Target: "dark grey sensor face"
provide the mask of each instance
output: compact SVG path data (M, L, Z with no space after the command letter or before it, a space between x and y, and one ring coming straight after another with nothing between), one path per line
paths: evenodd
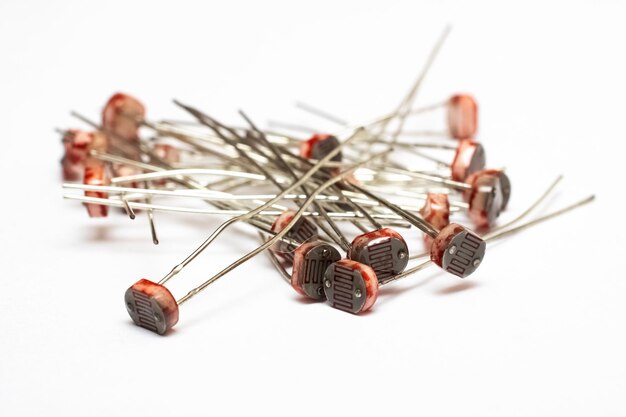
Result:
M360 271L338 263L333 263L326 270L324 281L324 289L327 299L331 306L340 310L355 314L360 313L366 302L367 294L365 280Z
M477 269L482 262L486 248L486 243L478 236L466 230L464 230L456 235L449 243L443 255L442 264L442 268L447 271L462 278L469 276Z
M141 292L137 291L130 287L126 292L124 298L127 310L131 318L135 324L161 335L167 331L167 324L165 318L166 316L160 305L152 298Z
M334 136L329 136L324 139L319 140L312 146L311 153L312 158L318 160L322 159L339 146L339 140ZM342 159L342 155L340 151L331 160L339 163Z

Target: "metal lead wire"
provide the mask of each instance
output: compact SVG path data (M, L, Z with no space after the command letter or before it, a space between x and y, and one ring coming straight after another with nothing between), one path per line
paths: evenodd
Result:
M287 172L295 182L298 178L297 176L291 167L283 158L279 150L268 141L267 140L264 135L247 116L244 112L240 110L239 113L250 126L258 135L259 139L267 146L275 156L275 162ZM313 205L317 211L321 213L324 219L330 226L335 235L329 233L320 221L316 221L319 227L329 236L335 240L334 236L338 237L337 243L345 250L349 250L350 244L335 222L330 218L323 207L314 200L313 201ZM304 184L300 187L305 194L309 194L308 187Z
M291 285L291 276L284 267L276 256L272 249L266 250L266 252L276 270L277 270L285 282ZM263 234L259 232L259 235L262 242L266 242L266 238Z
M484 238L485 242L491 242L504 237L511 235L538 224L554 218L590 203L596 198L593 194L587 197L574 203L546 215L541 216L518 226L488 234ZM395 281L406 277L414 273L431 265L432 261L429 260L394 276L389 277L387 280L381 281L379 286L383 286Z
M536 200L525 210L519 215L510 221L494 229L491 233L499 231L504 229L512 225L517 223L525 218L529 214L549 196L561 180L562 180L563 176L559 175L540 196L540 197ZM409 259L416 259L425 257L429 255L429 252L426 252L411 256Z
M311 194L294 215L288 225L274 236L252 251L235 261L199 286L193 289L186 295L177 301L178 305L181 305L206 288L221 277L239 266L271 246L287 233L290 229L300 218L308 206L313 203L316 195L322 192L327 188L340 181L346 176L350 174L360 166L369 163L372 159L384 156L388 152L382 152L364 161L357 164L341 173L335 177L328 180L314 191Z
M267 194L237 195L214 190L188 190L184 189L172 190L95 185L68 183L64 183L62 188L90 191L98 191L110 194L114 193L125 194L125 198L130 201L137 199L144 199L147 195L151 195L180 198L192 198L210 202L249 201L262 204L269 199L275 198L277 194ZM359 200L359 206L366 205L372 208L383 208L380 204L354 192L346 191L346 201ZM372 217L377 224L377 219L400 219L398 215L390 216L381 211L371 214L361 208L355 211L357 218L361 215L365 218ZM417 211L424 198L417 198L411 206L399 203L393 203L404 210L409 211ZM319 201L335 205L343 201L336 196L329 195L315 197ZM289 200L306 200L306 195L287 194L282 199ZM199 210L198 214L217 214L221 211ZM160 206L154 209L172 211L169 206ZM329 212L330 217L337 217L339 213L335 212ZM283 210L287 209L276 204L271 207ZM458 211L457 207L452 207L451 211ZM116 196L109 196L109 200L114 199ZM379 229L378 225L374 224L375 228ZM185 212L194 212L186 210Z
M403 218L433 238L437 236L439 232L435 229L427 222L421 218L416 216L411 213L404 210L385 199L374 194L362 187L357 185L353 185L353 188L364 194L369 198L377 201Z
M125 211L131 220L134 220L136 217L135 213L131 206L129 204L126 198L126 193L121 193L120 198L123 204L123 207Z
M239 216L250 212L246 209L241 208L235 209L206 209L188 208L177 206L170 206L153 204L149 204L129 201L128 204L134 209L141 209L194 214ZM63 194L63 198L87 203L91 203L123 208L123 202L119 199L91 197L80 195ZM376 218L382 220L389 226L410 228L410 224L401 221L402 217L395 214L372 214ZM335 221L341 220L353 222L355 218L363 218L361 212L343 212L327 212ZM263 210L256 215L260 216L277 216L284 213L284 208L277 210ZM321 213L307 211L302 216L320 217ZM255 219L256 223L263 219ZM271 221L266 224L271 225ZM244 221L250 222L249 219Z
M232 224L238 221L244 221L250 219L273 204L279 201L283 195L294 190L307 181L322 167L323 163L334 157L341 149L364 131L359 129L327 155L319 163L314 166L297 181L288 187L281 193L280 193L273 199L245 214L234 217L223 223L193 252L182 262L171 270L159 283L162 285L178 273L189 263L194 259L216 239L224 230Z
M151 233L152 241L154 245L158 245L159 242L154 221L154 211L152 208L148 208L147 212L148 214L148 219ZM145 197L146 204L151 205L152 201L152 194ZM144 185L148 190L150 186L148 182L145 182Z
M563 208L518 226L503 230L500 230L490 234L485 235L485 241L493 241L518 232L533 226L561 215L595 201L595 195L591 195Z
M229 131L233 136L237 136L232 130L225 126L220 124L214 119L200 111L190 106L184 104L177 100L174 100L174 103L185 110L198 119L198 121L211 129L228 144L234 148L240 157L248 161L257 171L261 173L270 181L276 185L278 189L282 189L282 187L267 170L256 161L248 155L248 153L242 150L239 144L235 140L228 138L220 132L219 128Z
M406 118L410 111L416 95L424 79L443 45L452 27L447 26L442 33L434 47L430 53L424 67L407 96L403 101L396 111L396 115L398 115L399 123L396 129L392 135L391 146L394 145L403 129ZM383 123L382 129L385 130L388 125L390 118L387 121Z

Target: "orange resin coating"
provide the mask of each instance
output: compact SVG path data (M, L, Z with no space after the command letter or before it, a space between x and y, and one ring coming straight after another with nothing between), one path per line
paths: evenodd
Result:
M112 164L112 169L114 177L123 177L137 175L142 173L141 169L136 167L122 164ZM139 188L141 182L135 181L127 182L122 184L123 186L130 187Z
M91 157L87 157L85 165L83 183L87 185L109 185L110 181L106 166L104 162ZM106 217L108 214L108 206L92 203L84 203L90 217ZM104 198L108 198L108 193L100 191L85 191L85 196L89 197Z
M327 134L315 134L309 139L301 143L300 150L300 155L302 158L319 160L322 159L340 144L335 136ZM328 174L332 177L337 175L341 172L339 167L326 167L320 170ZM338 152L330 161L339 162L342 158L342 153ZM350 181L347 177L345 180Z
M488 228L492 226L498 217L501 211L505 209L509 197L504 193L510 193L510 190L506 191L502 189L509 180L501 170L493 169L485 169L471 174L465 182L472 186L472 190L466 190L463 195L464 199L469 205L468 215L475 226L479 228Z
M298 293L306 297L317 300L322 300L326 298L322 287L324 278L324 274L328 266L332 263L338 261L341 257L337 250L324 242L317 240L304 243L295 249L293 260L293 267L291 277L291 285ZM325 256L320 256L320 251L326 251ZM313 255L316 250L317 256Z
M451 223L440 231L438 235L433 241L430 251L430 255L431 261L446 271L461 278L464 278L472 274L478 268L482 261L486 250L486 242L479 236L462 226L457 224Z
M137 167L120 164L114 164L113 167L113 171L115 176L118 177L122 177L136 175L142 173L141 169L137 168ZM137 183L136 185L135 182L131 183L133 187L137 187Z
M153 148L154 153L160 158L169 163L176 163L180 161L180 150L172 145L159 143L161 144L155 144Z
M145 108L142 103L133 97L122 93L115 93L108 101L102 111L102 125L104 129L112 132L117 136L123 139L135 141L139 141L138 131L140 123L132 118L138 117L142 119L145 117Z
M317 228L314 223L306 218L302 217L295 223L291 229L287 232L286 237L297 241L301 243L305 243L318 236ZM293 259L296 248L296 246L282 240L280 240L272 246L272 250L278 255L285 259L289 262L293 262ZM279 233L291 222L295 215L295 212L291 210L287 210L279 215L272 225L270 230L275 233Z
M107 136L103 133L99 131L96 131L91 134L91 141L88 147L90 150L94 150L100 152L107 152L109 147L109 141Z
M371 267L355 261L347 259L342 259L331 265L327 271L327 280L329 271L333 273L336 281L343 277L344 281L353 279L354 271L357 271L365 286L366 298L361 308L357 311L351 310L345 303L352 305L348 298L355 296L351 293L351 287L347 281L342 283L345 290L342 295L337 288L335 291L335 299L328 299L329 303L334 307L339 309L357 314L367 311L374 305L378 297L379 289L379 282L375 272ZM334 285L337 286L336 282Z
M472 96L464 94L459 94L451 97L448 102L448 125L450 134L453 138L460 139L467 139L473 137L477 130L477 121L478 107L476 101Z
M430 258L434 263L440 267L442 267L443 263L443 257L450 243L455 236L465 230L463 226L453 223L452 223L442 229L437 237L433 241L430 250Z
M304 291L303 286L304 262L305 253L302 251L306 251L308 249L304 245L312 245L313 241L302 245L297 248L294 253L293 260L293 265L290 282L293 289L299 294L306 297L307 295Z
M320 142L331 138L331 134L315 134L309 139L303 142L300 147L300 156L303 158L309 159L313 157L313 150L316 145Z
M64 136L63 141L65 153L62 161L63 181L77 181L81 180L84 172L85 161L87 157L89 144L92 142L93 135L92 133L75 129L69 129Z
M377 301L379 290L379 282L377 277L373 269L366 265L357 263L356 268L360 270L361 274L364 278L366 286L367 294L366 302L361 311L362 312L368 311L375 303Z
M395 230L388 228L384 228L359 235L354 238L347 253L347 258L367 265L373 269L376 274L378 279L382 280L399 273L403 271L408 261L408 247L403 237ZM392 240L396 241L402 245L406 261L397 260L398 255L392 247Z
M180 162L181 157L179 149L171 145L170 144L159 144L154 144L153 151L155 155L170 164ZM159 179L151 181L158 186L163 186L167 183L167 179Z
M291 285L300 295L307 296L302 287L304 282L305 268L305 258L307 253L320 242L316 241L314 242L308 242L301 245L296 249L294 253L292 274L291 275Z
M484 168L485 162L484 150L481 144L469 139L465 139L460 141L456 151L455 156L451 165L451 176L454 181L464 181L467 177L475 172Z
M420 209L420 213L425 220L438 230L440 230L447 226L450 222L450 206L448 196L447 194L439 193L428 193L424 206ZM424 240L425 246L428 250L430 248L433 240L429 235L424 234Z
M271 230L272 232L277 233L283 230L291 221L295 215L295 211L287 210L279 215L272 225Z
M135 323L140 326L160 334L164 334L178 322L179 318L179 310L177 302L169 290L162 285L158 284L146 279L141 279L134 284L127 290L125 298L128 311Z

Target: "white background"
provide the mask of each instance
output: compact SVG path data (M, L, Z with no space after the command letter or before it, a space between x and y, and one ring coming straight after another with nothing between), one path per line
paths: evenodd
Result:
M591 416L625 416L626 368L626 285L622 218L624 150L626 7L618 1L517 2L343 2L150 2L4 1L0 5L0 116L2 192L0 210L0 416L257 415ZM157 280L209 234L220 219L160 215L156 218L162 243L153 247L144 215L132 222L116 212L108 219L88 219L81 205L61 199L59 164L61 145L53 129L82 125L68 114L76 109L95 119L108 96L119 89L143 99L152 118L184 116L169 100L182 99L225 121L237 121L236 110L243 107L260 125L270 118L296 122L318 122L292 108L295 99L310 102L351 120L366 120L392 109L403 96L443 27L449 22L454 28L417 101L426 104L458 91L473 92L481 106L479 139L485 144L491 166L506 166L514 185L508 218L519 212L560 172L566 179L549 207L556 208L595 192L598 200L592 205L492 247L479 271L465 282L431 269L384 291L370 315L352 316L319 304L304 303L277 276L264 256L248 263L181 308L181 322L168 337L160 337L132 325L123 305L123 291L141 276ZM227 234L173 282L172 290L178 297L257 243L250 228L241 225Z

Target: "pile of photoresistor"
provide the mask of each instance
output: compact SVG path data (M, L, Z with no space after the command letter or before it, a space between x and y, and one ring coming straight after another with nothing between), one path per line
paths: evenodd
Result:
M311 106L300 106L316 115L338 122L332 133L317 132L306 138L286 133L288 124L274 124L273 130L260 128L242 111L240 126L226 125L199 110L176 101L176 105L192 116L191 121L149 120L142 102L128 95L116 93L105 104L99 124L73 113L94 130L63 130L65 154L61 162L67 198L83 202L90 217L107 217L110 207L120 207L133 220L137 211L148 220L155 245L158 241L153 215L160 210L188 215L221 215L227 219L196 249L158 282L142 279L132 285L123 296L127 310L135 324L162 335L179 321L179 306L240 265L265 251L280 275L302 297L322 301L339 310L358 314L373 308L380 288L432 265L463 279L476 271L482 263L488 243L591 201L592 196L547 215L521 222L553 189L560 177L519 216L505 224L495 224L510 199L511 183L503 170L486 168L485 148L474 139L477 128L478 107L474 98L466 94L453 95L441 104L417 107L413 103L434 54L398 108L370 122L349 124ZM260 246L217 272L210 279L177 300L164 285L224 233L234 233L227 228L237 222L245 222L259 232ZM407 131L404 126L407 120L414 124L427 111L445 113L448 121L438 131ZM401 236L415 227L423 238ZM181 200L206 203L206 208L181 204Z

